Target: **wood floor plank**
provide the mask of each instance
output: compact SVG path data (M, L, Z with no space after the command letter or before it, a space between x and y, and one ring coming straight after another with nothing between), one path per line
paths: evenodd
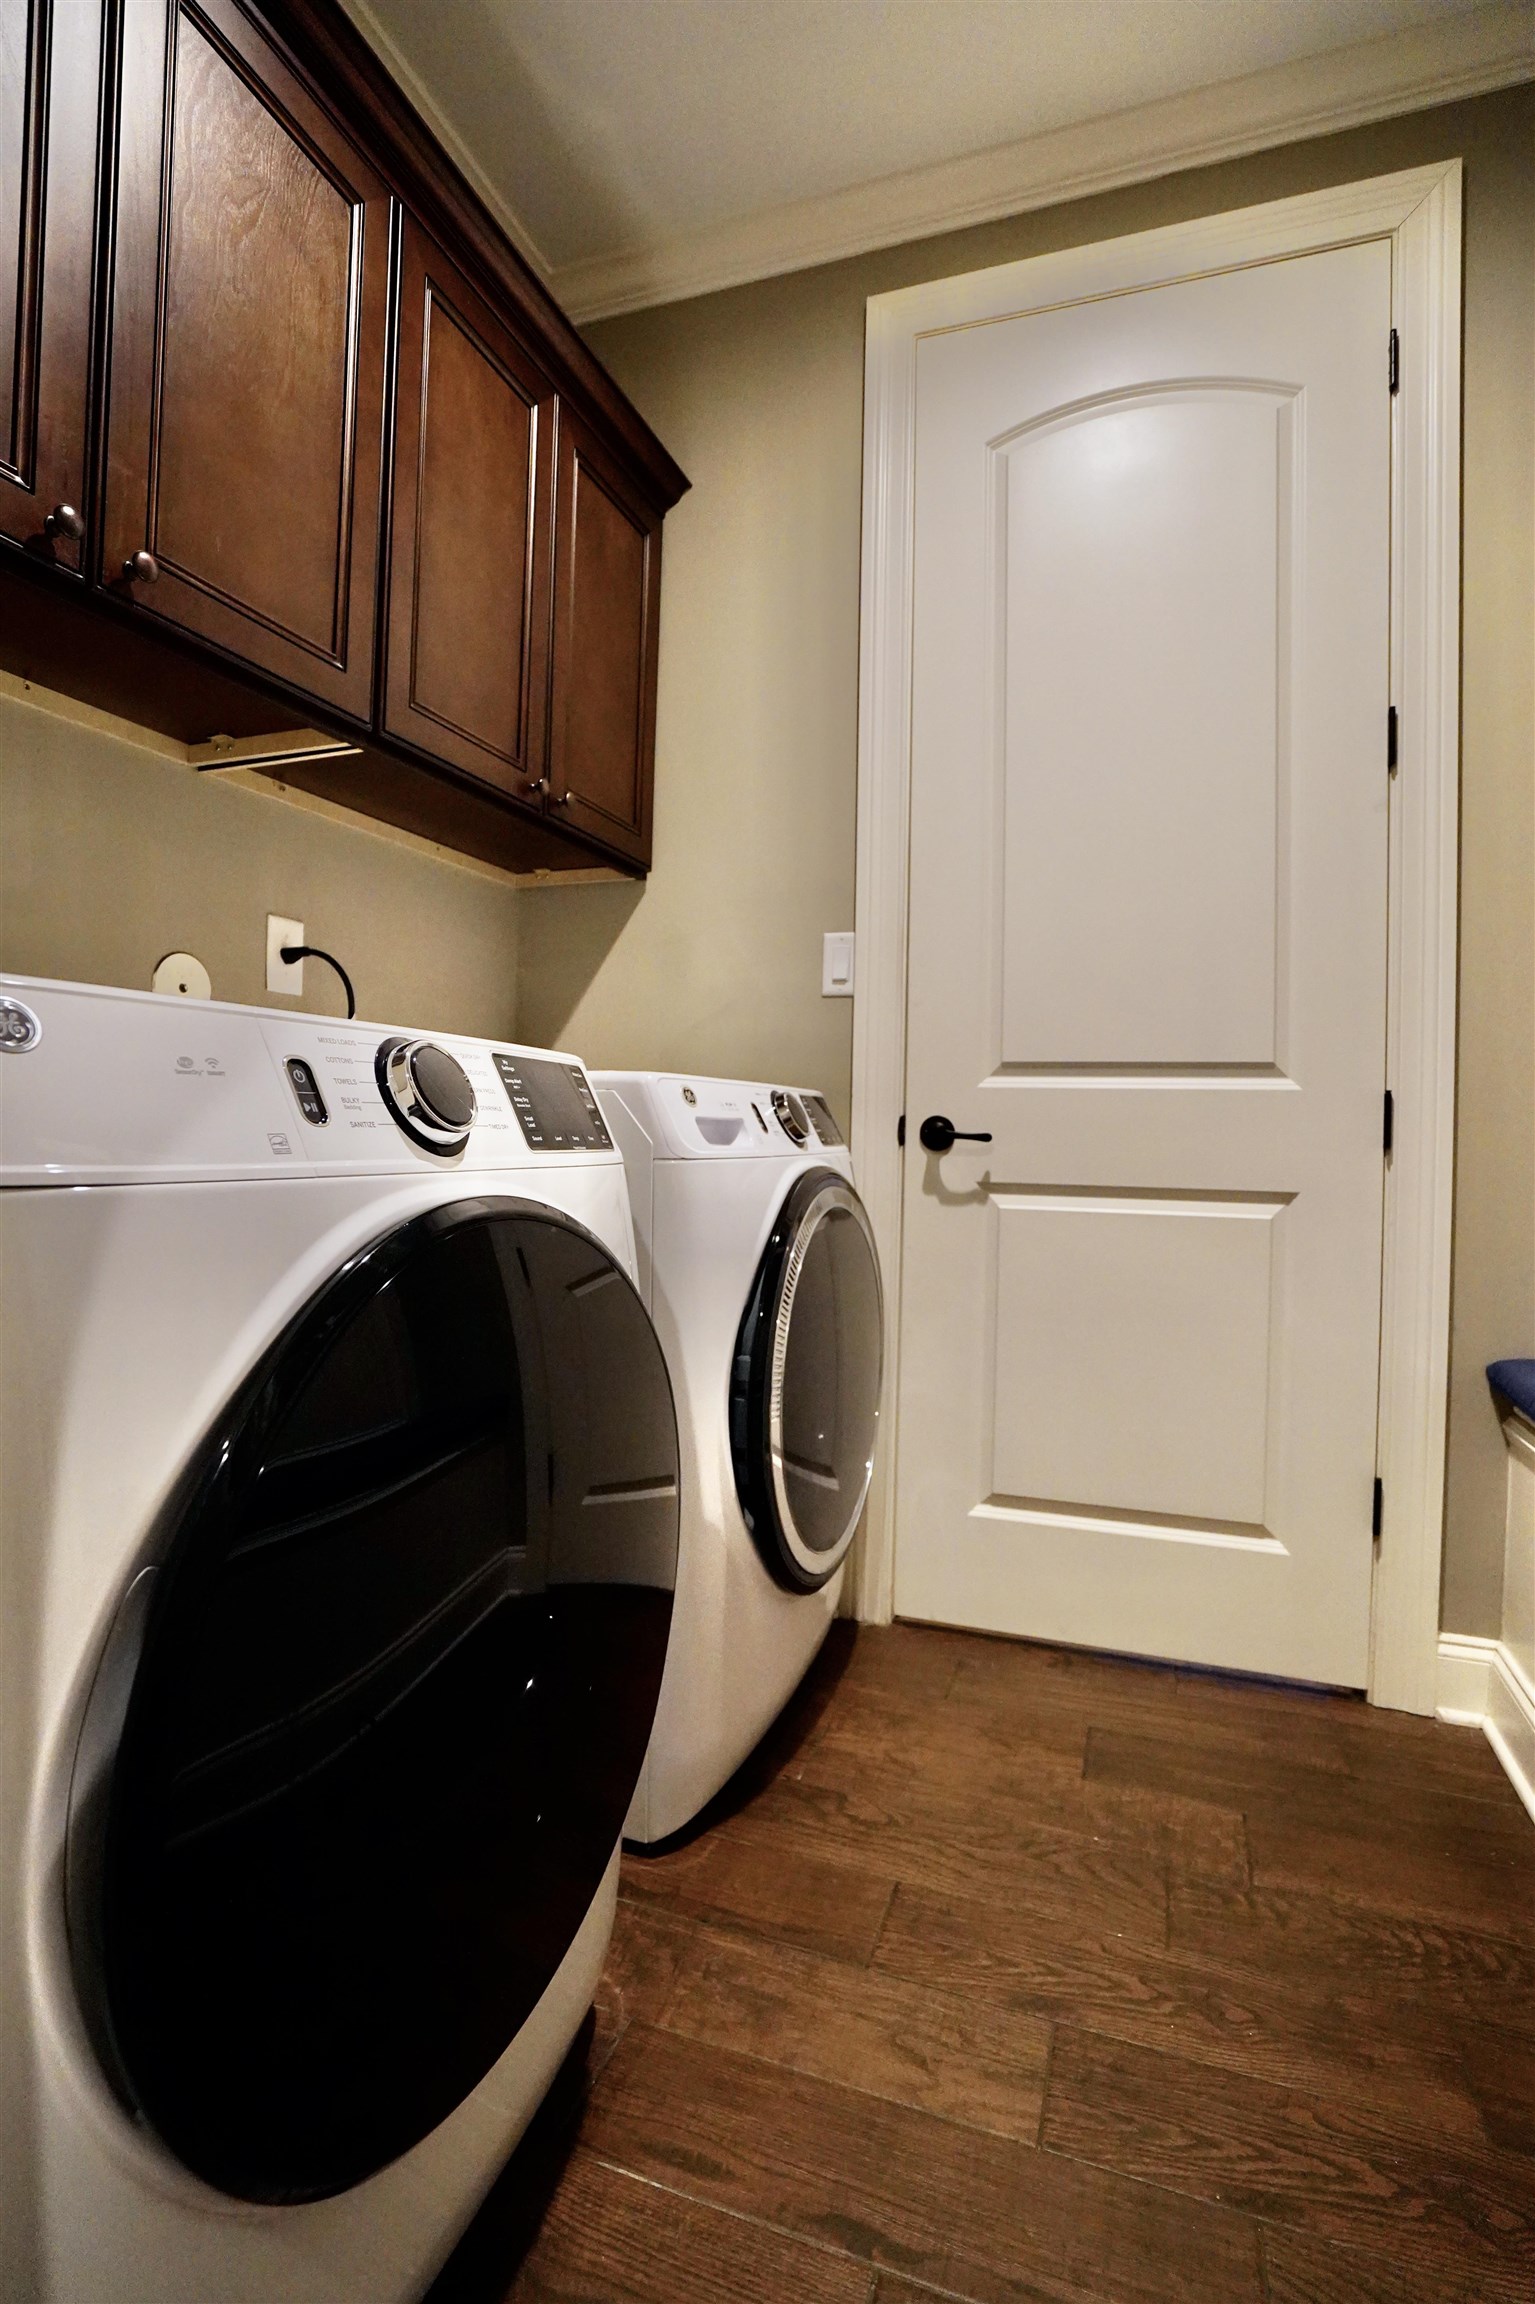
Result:
M946 2304L953 2292L936 2289L924 2283L915 2282L903 2276L882 2272L874 2274L870 2304Z
M1090 1726L1119 1726L1183 1739L1228 1734L1338 1773L1368 1769L1393 1778L1443 1777L1478 1797L1505 1799L1503 1775L1480 1733L1369 1707L1360 1697L1123 1660L1035 1648L1030 1644L985 1641L961 1663L941 1716L989 1740L1016 1739L1064 1750Z
M856 1962L868 1961L895 1881L891 1870L839 1860L824 1836L816 1846L784 1846L750 1834L734 1835L727 1823L712 1834L658 1855L625 1854L621 1873L622 1895L693 1917L741 1924L764 1936Z
M1459 2038L1459 2055L1469 2091L1480 2110L1488 2136L1500 2149L1535 2156L1535 2040L1530 2035L1478 2025L1466 2027Z
M1214 1740L1228 1740L1233 1748L1256 1747L1294 1762L1367 1781L1441 1784L1463 1796L1506 1803L1510 1786L1489 1745L1479 1730L1382 1710L1351 1699L1321 1707L1288 1696L1281 1705L1239 1682L1215 1681L1207 1674L1194 1682L1196 1693L1179 1699L1165 1719L1165 1727L1194 1750Z
M1535 1907L1535 1832L1510 1787L1507 1803L1465 1798L1439 1783L1366 1784L1251 1750L1192 1748L1171 1735L1093 1729L1089 1736L1086 1767L1089 1778L1198 1798L1244 1813L1255 1880L1329 1888L1388 1908L1483 1921L1524 1920Z
M1172 1717L1192 1727L1199 1722L1234 1725L1245 1733L1273 1735L1300 1751L1319 1744L1324 1750L1330 1737L1377 1742L1387 1753L1414 1754L1429 1769L1451 1768L1485 1776L1485 1759L1493 1757L1480 1730L1368 1704L1361 1692L1336 1691L1262 1680L1200 1668L1178 1667L1174 1674L1175 1700Z
M1474 2266L1485 2297L1526 2303L1535 2291L1535 2169L1508 2156L1384 2133L1363 2096L1320 2096L1230 2076L1205 2064L1063 2028L1055 2038L1041 2138L1043 2147L1176 2191L1394 2258L1424 2275L1439 2271L1456 2278Z
M1263 2225L1260 2231L1268 2304L1486 2304L1477 2273L1463 2279L1439 2263L1427 2273L1352 2248L1318 2240L1301 2232Z
M1387 1911L1470 1923L1494 1932L1524 1925L1535 1908L1535 1840L1527 1848L1515 1840L1494 1840L1480 1830L1452 1826L1370 1834L1341 1822L1338 1830L1326 1831L1314 1819L1278 1813L1255 1816L1249 1811L1247 1825L1254 1880L1269 1885L1328 1889Z
M1172 1707L1177 1701L1176 1668L1159 1662L1107 1656L1091 1651L1054 1647L1032 1642L972 1636L960 1651L959 1666L948 1692L953 1701L961 1705L993 1703L1006 1708L1044 1698L1055 1704L1131 1705L1159 1710Z
M663 2018L668 2029L704 2043L738 2052L1032 2144L1037 2138L1051 2028L1042 2018L985 2003L925 1978L919 1983L809 1954L699 1933L681 1966Z
M1314 1889L1257 1885L1237 1895L1210 1878L1178 1883L1170 1900L1170 1949L1235 1969L1308 1976L1341 1991L1356 1990L1392 2007L1395 2019L1427 2017L1456 2037L1463 2026L1481 2023L1530 2035L1535 2029L1535 1927L1518 1935L1478 1929L1454 1921L1416 1917Z
M966 1723L955 1724L940 1705L928 1721L848 1734L839 1715L830 1720L812 1751L799 1755L789 1774L796 1783L854 1795L884 1793L898 1799L919 1791L928 1816L970 1823L980 1809L994 1808L1014 1823L1083 1834L1096 1840L1117 1840L1153 1855L1177 1838L1193 1863L1200 1848L1224 1878L1239 1844L1238 1877L1247 1877L1247 1851L1239 1810L1232 1811L1226 1829L1214 1824L1211 1803L1140 1787L1087 1779L1082 1770L1087 1731L1079 1731L1066 1751L980 1740Z
M1369 1704L1363 1690L1284 1681L1210 1667L1181 1664L1172 1669L1176 1709L1192 1718L1197 1713L1233 1712L1247 1719L1271 1718L1277 1720L1303 1715L1318 1719L1330 1717L1342 1721L1379 1719L1394 1741L1396 1722L1407 1722L1411 1733L1430 1728L1429 1718L1384 1711Z
M982 2304L1259 2304L1256 2228L1244 2217L902 2106L646 2027L633 2026L592 2092L583 2141L596 2156L695 2198L860 2256L866 2263Z
M842 1675L850 1686L877 1686L908 1697L938 1701L947 1695L960 1664L974 1646L976 1636L943 1628L900 1623L886 1626L859 1626Z
M1507 1781L1469 1793L1463 1783L1424 1770L1381 1765L1379 1742L1357 1740L1346 1750L1334 1745L1336 1766L1254 1735L1232 1735L1202 1723L1192 1733L1178 1728L1091 1727L1087 1740L1083 1775L1090 1782L1165 1793L1255 1815L1279 1812L1307 1828L1405 1839L1413 1835L1477 1835L1527 1854L1535 1871L1535 1838L1525 1811Z
M1025 1766L1043 1756L1080 1778L1091 1714L1075 1705L1052 1705L1045 1699L1016 1713L990 1707L967 1708L946 1700L907 1696L877 1684L843 1684L829 1710L817 1751L829 1746L846 1752L850 1758L876 1764L910 1753L967 1754L978 1764Z
M1277 2084L1327 2094L1357 2092L1410 2136L1457 2137L1474 2146L1489 2140L1480 2105L1461 2076L1458 2052L1402 2042L1368 2005L1340 1999L1297 1974L1279 1978L1229 1973L980 1903L938 1899L898 1886L875 1952L875 1965L916 1987L941 1985L952 1992Z
M534 2245L509 2292L508 2304L678 2304L683 2297L691 2304L868 2304L871 2278L867 2265L844 2253L820 2249L773 2230L728 2215L610 2167L581 2150L569 2164Z
M621 1895L616 1912L613 1932L594 2008L595 2026L588 2067L593 2078L602 2067L632 2021L659 2022L672 1995L680 1966L693 1941L693 1925L661 1906Z
M942 1892L974 1893L979 1882L1037 1912L1082 1916L1162 1942L1166 1923L1166 1884L1160 1852L1033 1823L1001 1802L980 1803L966 1816L913 1782L831 1788L780 1777L747 1812L721 1830L755 1846L867 1870L888 1885L895 1877Z
M1165 1798L1165 1849L1169 1896L1195 1883L1219 1887L1230 1896L1246 1894L1252 1883L1252 1860L1245 1816L1238 1811Z

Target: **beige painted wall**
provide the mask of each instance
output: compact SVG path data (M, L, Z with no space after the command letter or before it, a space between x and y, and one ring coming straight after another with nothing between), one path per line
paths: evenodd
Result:
M1504 1449L1480 1370L1491 1356L1535 1348L1535 787L1531 756L1532 346L1535 342L1535 98L1524 88L598 325L590 339L690 474L695 486L666 526L655 869L646 888L540 891L524 897L520 1026L526 1036L567 1040L594 1060L752 1073L824 1085L847 1114L852 1004L819 998L820 934L852 924L863 320L866 297L897 286L1458 155L1467 161L1465 549L1464 888L1458 1197L1444 1623L1460 1632L1497 1632L1501 1585Z
M323 964L307 962L303 1001L269 1001L264 986L266 914L271 911L303 920L307 939L334 951L353 976L361 1014L371 1019L489 1035L509 1035L514 1028L519 890L363 829L199 773L165 753L163 738L130 736L100 716L50 710L0 692L0 970L148 989L155 963L169 950L190 950L205 963L218 999L342 1013L341 988Z

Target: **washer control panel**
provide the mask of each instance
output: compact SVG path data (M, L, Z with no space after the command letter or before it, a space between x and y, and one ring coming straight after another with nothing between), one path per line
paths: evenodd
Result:
M840 1147L846 1142L823 1095L813 1091L802 1091L800 1100L821 1143L826 1146Z
M493 1050L491 1058L529 1147L536 1150L611 1150L612 1140L585 1072L580 1065Z
M391 1030L376 1024L99 986L57 983L0 974L0 1183L31 1186L363 1175L421 1178L430 1168L495 1171L552 1167L560 1156L594 1174L578 1189L601 1196L615 1187L594 1172L622 1166L583 1066L571 1051L518 1048L514 1042Z
M314 1126L328 1125L329 1114L311 1066L303 1058L289 1057L285 1062L284 1067L304 1119Z

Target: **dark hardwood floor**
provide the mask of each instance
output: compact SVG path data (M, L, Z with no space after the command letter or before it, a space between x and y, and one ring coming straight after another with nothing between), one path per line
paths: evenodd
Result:
M595 2020L505 2177L433 2291L432 2304L1017 2304L1476 2304L1535 2299L1535 1830L1480 1735L1330 1697L913 1627L839 1627L791 1712L691 1836L656 1855L625 1857L617 1928Z

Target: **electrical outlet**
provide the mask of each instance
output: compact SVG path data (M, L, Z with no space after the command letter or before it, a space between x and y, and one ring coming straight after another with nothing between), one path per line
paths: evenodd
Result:
M288 996L301 996L303 989L303 961L285 963L281 957L282 947L304 943L304 927L303 922L268 914L266 936L266 988L268 992Z

